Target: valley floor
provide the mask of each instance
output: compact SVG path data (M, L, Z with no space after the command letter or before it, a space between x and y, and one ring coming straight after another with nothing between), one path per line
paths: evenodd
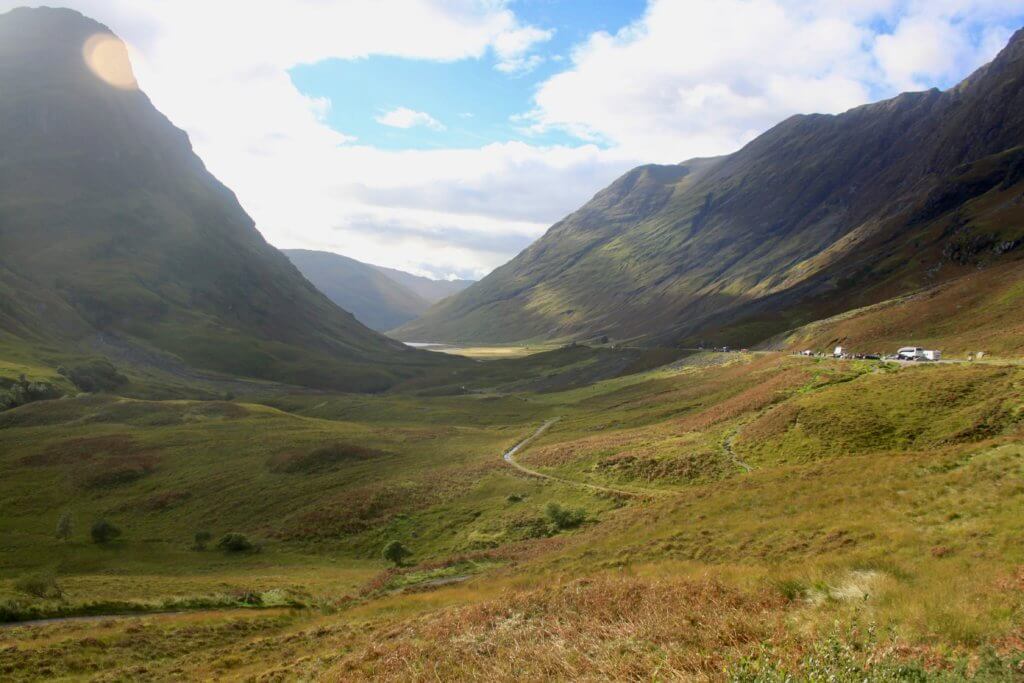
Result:
M582 356L560 366L547 354L491 363L447 396L418 388L382 395L283 394L222 401L152 401L96 395L33 403L0 414L0 617L0 677L6 680L65 679L592 680L1012 680L1024 671L1024 367L1000 363L905 366L875 361L836 361L775 354L698 354L631 375L627 365L593 382L594 363L610 368L612 357ZM101 545L90 540L90 526L102 518L122 529L121 537ZM413 553L404 565L388 568L380 549L397 539ZM218 549L217 540L239 532L259 547L241 552ZM54 538L58 519L70 514L70 539ZM193 547L199 530L213 536L206 550Z

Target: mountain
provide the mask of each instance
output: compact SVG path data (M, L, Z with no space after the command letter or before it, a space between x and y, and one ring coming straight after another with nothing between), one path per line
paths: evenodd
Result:
M948 357L962 357L970 353L982 352L991 357L1018 357L1024 353L1024 269L1017 260L978 270L961 277L869 306L855 309L788 331L766 343L764 347L795 351L809 349L830 353L835 346L842 345L851 353L890 353L899 347L908 345L939 349Z
M114 346L136 348L140 358L153 351L172 354L194 368L305 385L350 390L379 390L442 361L435 355L415 352L364 327L313 287L283 255L265 242L232 193L207 171L185 135L160 114L135 84L124 45L105 27L68 9L20 9L0 16L0 288L0 341L29 347L44 342L78 353Z
M996 59L950 90L909 93L837 115L792 116L729 156L633 169L559 223L517 257L465 291L437 305L423 317L393 332L398 338L439 341L503 342L544 338L581 338L597 335L652 344L752 344L804 324L1007 263L1020 269L1024 224L1024 31L1018 32Z
M360 322L374 330L387 331L421 316L432 303L385 274L385 269L374 266L340 255L328 252L301 250L281 250L305 277L338 306L352 313Z
M406 288L432 305L462 291L474 284L474 280L461 279L447 280L438 280L412 274L404 271L378 266L373 266L392 280Z

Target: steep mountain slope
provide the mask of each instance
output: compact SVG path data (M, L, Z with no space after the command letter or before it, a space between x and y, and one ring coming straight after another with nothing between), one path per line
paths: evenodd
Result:
M1016 261L976 271L962 277L873 305L856 309L797 328L769 341L767 347L792 350L812 349L830 352L835 345L842 345L852 353L891 353L901 346L912 345L941 349L947 359L981 351L990 357L1019 357L1024 353L1024 267Z
M998 57L952 90L911 93L836 115L792 116L730 156L685 162L677 166L645 166L627 173L578 211L553 226L543 238L476 285L433 308L426 316L395 331L398 338L443 341L505 341L607 334L614 338L659 343L753 343L802 324L967 274L978 268L1019 259L1024 231L1024 34L1021 30Z
M304 250L281 250L305 277L338 306L352 313L360 322L374 330L385 331L417 318L427 310L431 303L385 274L383 269L334 253Z
M427 365L448 362L413 351L365 328L315 289L286 258L265 242L232 193L207 172L184 133L171 125L136 87L123 45L104 27L69 10L18 9L0 17L0 290L0 324L7 336L29 342L43 338L78 350L111 340L174 353L192 366L239 375L351 390L379 390Z
M433 304L462 291L474 284L474 280L461 279L449 280L438 280L416 275L400 270L378 266L372 266L397 283L405 287L429 303Z

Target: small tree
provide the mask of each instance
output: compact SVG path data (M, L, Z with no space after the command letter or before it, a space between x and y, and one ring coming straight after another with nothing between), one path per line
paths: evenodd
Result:
M384 547L382 553L383 558L397 566L402 566L406 558L412 555L412 552L399 541L393 540L388 543Z
M577 509L573 509L565 507L556 502L552 501L545 506L545 513L547 517L557 530L561 530L576 527L583 523L586 519L586 512L583 508Z
M57 538L66 542L69 540L72 534L72 521L71 512L65 511L60 517L56 525L55 534Z
M212 539L212 533L204 530L195 533L194 538L194 549L199 551L206 550L208 544Z
M108 543L121 535L121 530L117 527L105 520L101 519L94 523L91 528L90 533L93 542L99 544L104 544Z

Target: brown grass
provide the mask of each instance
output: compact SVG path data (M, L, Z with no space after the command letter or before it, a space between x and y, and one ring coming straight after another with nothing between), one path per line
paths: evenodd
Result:
M810 373L807 367L786 368L775 374L771 374L766 377L762 374L756 375L757 380L762 380L731 397L712 405L706 409L676 421L674 426L683 431L701 431L721 423L762 409L784 398L797 388L806 384L810 378ZM768 358L761 362L771 361L773 365L778 363L777 359Z
M306 451L289 451L277 454L268 461L268 468L274 473L309 473L325 470L347 462L356 462L387 455L382 451L350 443L333 443Z
M776 593L740 591L710 580L692 581L602 576L520 592L512 592L496 600L427 616L384 632L342 660L327 676L335 679L416 680L584 680L697 679L719 678L728 662L741 655L754 653L762 643L779 639L788 603Z
M152 473L157 467L159 460L156 455L141 453L143 454L124 455L104 458L81 467L75 473L76 482L84 488L91 489L105 488L127 484L142 478Z
M111 434L102 436L71 438L57 443L40 452L22 457L20 463L29 466L42 466L73 465L93 458L98 455L129 456L138 452L140 447L136 439L128 434Z

